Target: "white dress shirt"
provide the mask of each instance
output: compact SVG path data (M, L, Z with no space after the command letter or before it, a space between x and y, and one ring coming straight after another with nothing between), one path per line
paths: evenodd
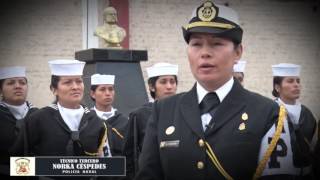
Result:
M93 109L97 112L96 113L98 116L99 117L102 119L106 120L114 116L116 111L118 110L112 107L111 110L112 111L104 112L106 111L102 111L98 110L94 105Z
M111 110L112 111L106 112L98 110L95 106L93 108L96 112L97 116L104 120L106 120L114 116L116 111L118 110L112 107ZM107 138L106 141L104 145L104 157L112 157L112 152L111 154L110 146Z
M222 86L215 91L221 103L227 95L231 90L234 83L234 79L232 78L228 81ZM209 91L208 91L197 82L196 87L198 99L198 104L200 104L203 99L205 96L205 95L209 93ZM202 125L204 132L206 129L206 128L210 122L212 118L210 114L208 113L206 113L201 115Z
M290 119L290 120L293 124L297 125L299 122L301 111L301 103L296 101L297 102L293 105L284 103L279 97L276 101L278 101L278 103L280 103L284 105L288 113L288 115Z
M63 107L58 103L57 103L59 111L65 123L67 124L71 131L78 131L81 120L84 113L84 109L80 104L80 108L78 109L71 109Z
M17 120L20 120L24 118L28 112L29 111L29 107L28 107L26 102L25 102L21 105L17 106L8 104L4 102L3 102L7 107L9 110Z

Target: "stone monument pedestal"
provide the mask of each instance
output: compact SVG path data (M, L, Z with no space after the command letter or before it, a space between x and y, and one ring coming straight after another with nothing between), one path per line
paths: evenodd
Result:
M84 103L90 107L93 107L94 103L90 97L91 75L96 73L103 74L108 74L115 75L115 99L113 105L113 107L117 109L124 114L127 115L133 110L138 107L148 102L148 98L147 94L140 64L140 61L147 61L148 58L146 50L136 50L114 49L91 48L86 50L77 51L75 54L75 59L87 62L86 63L83 76L85 87Z

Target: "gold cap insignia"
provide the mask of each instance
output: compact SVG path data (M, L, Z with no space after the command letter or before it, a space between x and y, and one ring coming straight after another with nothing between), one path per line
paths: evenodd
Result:
M170 135L175 131L175 127L173 126L169 126L166 130L166 132L165 130L166 135Z
M215 18L217 12L212 2L208 1L209 2L205 2L201 8L199 8L197 14L199 19L203 21L210 21Z
M248 120L248 114L247 113L243 113L241 117L243 121L244 119L244 121Z
M238 128L240 131L245 130L246 127L244 122L242 122L239 126L239 128Z

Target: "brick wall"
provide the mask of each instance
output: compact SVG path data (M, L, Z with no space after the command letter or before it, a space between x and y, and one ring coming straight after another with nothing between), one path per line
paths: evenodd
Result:
M29 90L28 99L34 104L40 107L47 105L54 99L49 89L50 77L50 73L47 61L59 58L74 58L74 51L82 49L82 17L81 0L70 0L66 1L56 0L30 0L26 1L12 0L1 1L0 12L1 10L0 32L1 36L0 47L0 66L21 65L27 67L27 76L29 80Z
M301 80L303 88L301 99L302 103L309 107L318 118L320 117L319 98L320 91L319 74L320 65L316 62L320 59L320 23L319 18L320 12L314 12L311 2L264 0L259 1L251 0L233 0L229 2L231 7L238 11L244 31L243 43L244 47L243 59L247 61L245 76L245 86L249 89L271 98L272 82L271 65L283 62L302 64ZM50 74L47 61L56 58L73 58L74 52L82 48L82 13L81 0L70 0L66 1L52 0L39 0L17 1L8 0L1 2L0 15L1 33L0 50L0 66L15 65L27 66L30 90L28 100L41 107L51 102L53 98L49 89ZM194 7L199 4L199 0L129 0L130 44L130 49L147 49L150 61L141 63L145 79L146 75L145 67L152 65L156 62L163 61L179 64L179 79L178 92L190 90L195 81L190 71L186 53L186 45L182 37L181 26L186 24ZM219 0L220 4L228 1Z

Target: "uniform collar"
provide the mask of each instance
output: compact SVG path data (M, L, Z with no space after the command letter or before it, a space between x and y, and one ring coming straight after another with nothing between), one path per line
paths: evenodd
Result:
M85 111L83 107L80 104L80 108L76 109L72 109L66 108L62 106L58 103L57 104L58 108L61 116L66 124L67 124L71 131L77 131L79 130L79 126L83 115Z
M284 103L280 98L277 98L276 101L278 104L283 104L285 107L287 111L291 121L295 124L298 124L299 122L301 111L301 103L297 101L296 102L294 105Z
M295 106L300 105L302 104L298 101L294 102L296 103L292 105L293 104L286 104L281 98L277 98L276 101L279 103L283 104L287 106Z
M113 116L114 116L116 111L118 110L112 107L111 110L112 111L105 112L107 111L102 111L98 110L94 105L93 110L95 110L97 115L101 118L106 120L107 119L108 119Z
M49 105L47 106L53 109L58 111L59 109L57 103L54 103ZM86 114L90 113L90 109L84 105L82 104L80 104L80 107L81 105L84 110L85 115Z
M214 91L217 95L220 101L221 103L227 95L231 90L234 83L234 79L233 78L229 78L231 79L227 81L227 82L215 91ZM209 93L201 84L197 82L196 87L198 99L198 103L200 104L202 100L207 93Z
M9 109L9 110L16 119L19 120L24 118L29 110L29 108L26 102L25 102L21 105L17 106L8 104L8 103L2 101L1 104Z

